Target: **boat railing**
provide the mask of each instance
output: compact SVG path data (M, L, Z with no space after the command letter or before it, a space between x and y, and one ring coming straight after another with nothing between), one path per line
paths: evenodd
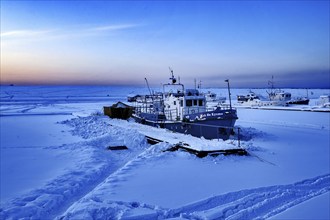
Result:
M225 105L209 107L206 108L190 107L180 110L176 108L174 109L166 109L162 110L160 109L156 109L151 105L139 105L134 107L135 111L136 114L143 113L163 113L166 117L167 120L173 121L177 121L181 120L184 115L191 114L201 113L205 112L212 111L219 107L223 110L230 110L230 105ZM236 108L231 108L231 109L235 109Z
M218 108L220 108L222 110L230 110L230 109L234 110L237 108L232 107L231 108L229 104L222 104L220 105L208 107L207 108L206 110L208 111L212 111Z
M164 113L165 115L167 120L173 121L177 121L181 120L180 113L179 115L179 110L177 109L167 109L163 111L165 112Z
M134 107L134 111L136 114L143 113L154 113L154 110L152 106L148 105L138 105Z

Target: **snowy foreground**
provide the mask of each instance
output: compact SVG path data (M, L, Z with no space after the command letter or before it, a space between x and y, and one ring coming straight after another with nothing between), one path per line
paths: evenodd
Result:
M125 87L18 87L1 87L0 123L1 127L1 184L0 193L1 198L0 219L182 219L330 219L330 134L330 113L298 111L247 109L239 108L237 125L241 128L241 146L249 152L251 156L224 156L199 158L194 155L181 151L172 152L164 151L176 143L183 142L204 149L221 148L225 149L237 147L237 136L228 141L206 140L134 123L130 120L126 121L108 118L102 115L102 107L125 100L127 93L145 91L141 87L138 91ZM166 141L155 145L147 144L145 134ZM106 147L127 145L128 150L112 151ZM315 100L319 95L327 94L327 90L314 90Z

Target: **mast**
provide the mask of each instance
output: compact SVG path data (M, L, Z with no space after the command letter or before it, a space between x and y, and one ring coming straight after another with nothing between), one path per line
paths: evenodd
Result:
M148 82L147 78L145 78L146 83L150 94L152 98L152 95Z
M229 83L229 79L226 79L225 82L227 82L228 90L229 98L230 106L230 110L232 110L231 98L230 87Z
M272 79L268 81L268 85L272 86L270 87L270 91L267 91L266 89L267 94L268 93L270 101L271 99L272 101L274 94L275 96L274 92L275 94L274 89L274 77L272 74Z

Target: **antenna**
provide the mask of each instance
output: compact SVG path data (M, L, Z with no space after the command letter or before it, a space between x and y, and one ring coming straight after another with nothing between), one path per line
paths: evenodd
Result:
M152 95L148 82L147 78L145 78L146 83L150 94L152 97Z
M199 89L201 89L202 85L202 81L200 79L197 87Z
M272 80L270 80L268 81L268 85L270 85L271 86L270 91L269 93L266 89L266 91L269 95L269 97L272 93L273 95L274 85L274 77L272 74Z
M176 82L176 77L175 79L173 71L170 66L169 69L171 73L171 78L169 78L172 82L172 84L175 84Z
M268 81L268 85L271 85L271 89L275 88L274 87L274 77L272 74L272 80Z

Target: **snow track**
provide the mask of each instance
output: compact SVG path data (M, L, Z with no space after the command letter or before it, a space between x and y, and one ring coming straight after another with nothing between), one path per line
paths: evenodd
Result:
M169 144L165 143L161 143L152 146L141 153L114 172L106 178L101 183L79 200L78 200L64 213L56 219L93 219L106 218L108 219L119 218L123 212L123 209L127 211L130 209L129 207L138 207L141 205L136 202L129 203L121 202L115 202L111 201L111 197L115 192L116 188L121 182L126 181L129 177L129 171L135 168L144 163L145 160L150 158L157 159L157 157L162 155L162 150L168 148ZM155 210L154 206L148 206L148 210L149 209ZM104 192L106 192L106 198L103 198Z
M276 186L265 187L234 192L206 199L174 210L170 210L171 216L181 216L190 219L265 219L275 215L289 208L314 197L330 191L330 174L326 175L320 176L293 184Z
M293 184L283 185L278 185L238 191L212 197L174 209L167 209L152 205L136 202L111 201L111 194L108 200L100 200L97 195L100 195L102 186L98 186L84 198L73 206L62 216L57 219L96 219L100 218L119 219L163 219L179 217L185 219L229 219L233 220L242 219L266 219L314 197L330 191L330 174L327 174ZM114 182L118 175L123 175L124 168L117 173L114 173L106 182Z
M83 150L86 155L92 157L90 161L84 162L82 157L81 165L75 170L68 171L68 173L53 180L41 188L32 191L20 197L13 200L8 204L3 206L0 211L0 219L21 219L19 218L47 219L56 216L63 211L74 202L90 191L112 173L122 166L124 161L128 161L136 154L133 152L129 152L117 154L115 158L109 158L103 157L96 152L87 145L82 145L78 146L77 145L65 146L67 147L71 147L73 153L80 148L87 148Z
M0 213L0 219L51 219L63 212L73 203L83 197L110 175L120 168L127 162L143 151L147 145L145 137L138 133L134 132L126 133L125 131L113 128L103 121L102 117L91 116L89 117L72 119L61 123L74 127L73 134L80 136L88 140L76 143L57 146L49 146L44 149L64 150L72 152L78 162L74 168L69 170L64 174L50 181L41 188L33 190L26 194L12 200L5 204L1 204ZM121 144L124 142L123 137L130 137L131 142L127 144L131 150L119 152L111 152L106 150L106 146L113 144Z

